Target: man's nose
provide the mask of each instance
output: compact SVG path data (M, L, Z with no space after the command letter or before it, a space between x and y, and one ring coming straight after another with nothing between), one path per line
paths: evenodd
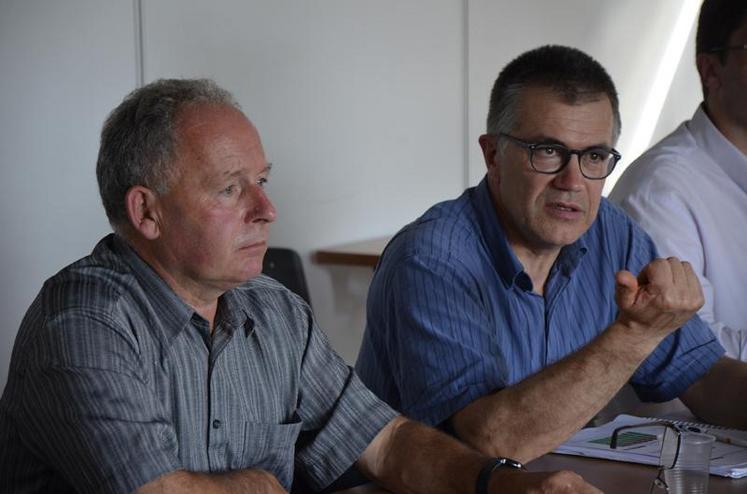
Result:
M557 173L553 182L557 188L565 190L580 190L583 186L584 182L586 179L581 171L580 160L580 156L577 154L572 154L566 166L558 173Z
M263 188L257 185L253 187L252 193L250 194L248 199L249 203L246 219L247 222L253 222L257 221L264 222L273 222L276 218L276 210Z

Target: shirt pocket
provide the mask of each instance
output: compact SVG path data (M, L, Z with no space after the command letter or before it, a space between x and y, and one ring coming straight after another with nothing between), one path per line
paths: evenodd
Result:
M251 468L264 469L274 474L282 484L289 488L291 483L294 465L295 445L302 426L302 420L295 420L290 422L278 424L267 423L245 422L243 452L240 465L232 465L233 469Z

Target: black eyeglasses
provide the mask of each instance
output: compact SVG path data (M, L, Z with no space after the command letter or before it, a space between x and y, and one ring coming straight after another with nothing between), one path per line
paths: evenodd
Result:
M747 51L747 44L743 45L738 45L728 46L713 48L708 50L709 53L716 53L728 51L740 50Z
M504 137L515 144L528 150L530 164L535 172L546 174L554 174L560 172L570 161L572 155L578 156L581 173L585 178L593 180L602 180L611 174L621 157L620 153L613 149L604 147L592 147L581 150L570 149L563 145L559 144L530 143L505 133L500 133L497 137Z
M664 471L673 469L677 462L680 453L681 445L681 434L682 430L679 425L669 421L656 421L618 427L613 432L610 441L610 449L616 449L618 444L618 437L620 432L629 429L636 429L650 427L664 427L664 431L659 460L659 466L657 477L653 480L648 493L652 494L657 487L668 493L669 487L664 476Z

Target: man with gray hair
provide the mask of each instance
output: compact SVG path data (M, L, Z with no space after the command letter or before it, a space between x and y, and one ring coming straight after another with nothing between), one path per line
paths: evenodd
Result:
M393 491L430 493L463 492L599 492L571 472L531 473L497 468L515 463L476 452L444 434L400 416L369 392L350 368L332 350L305 303L275 281L260 274L270 226L277 215L264 190L270 171L257 131L228 93L206 80L161 80L131 93L109 117L103 129L97 171L103 204L115 232L101 240L92 254L67 267L47 281L25 316L15 344L7 385L0 404L0 491L6 494L46 492L113 493L278 493L292 488L295 473L312 492L324 490L354 463L363 473Z
M664 401L680 396L695 414L713 422L747 428L747 408L734 405L733 396L747 395L747 364L721 357L724 350L695 312L703 304L700 287L690 265L675 258L658 259L651 239L625 214L601 197L604 181L621 157L613 148L620 132L619 102L611 78L600 64L577 49L546 45L518 56L501 71L492 90L486 133L479 138L488 172L484 180L455 199L437 204L395 236L382 254L369 291L366 329L356 368L365 384L400 412L433 425L440 425L482 452L529 461L553 449L592 419L628 380L644 401Z

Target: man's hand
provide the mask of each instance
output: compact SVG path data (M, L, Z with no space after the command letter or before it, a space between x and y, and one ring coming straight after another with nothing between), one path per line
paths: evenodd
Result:
M548 494L600 494L601 491L586 482L577 474L570 471L546 472L524 472L503 468L493 474L490 484L490 492L499 493Z
M246 469L215 474L197 473L182 471L177 471L166 474L150 482L136 490L133 494L220 494L238 494L242 493L263 494L283 494L287 492L275 477L267 471L255 469Z
M680 261L674 257L664 259L656 259L643 268L637 278L627 271L619 271L616 276L616 301L620 310L618 322L635 331L640 331L642 338L655 338L657 342L686 323L704 303L704 296L698 279L689 263Z

